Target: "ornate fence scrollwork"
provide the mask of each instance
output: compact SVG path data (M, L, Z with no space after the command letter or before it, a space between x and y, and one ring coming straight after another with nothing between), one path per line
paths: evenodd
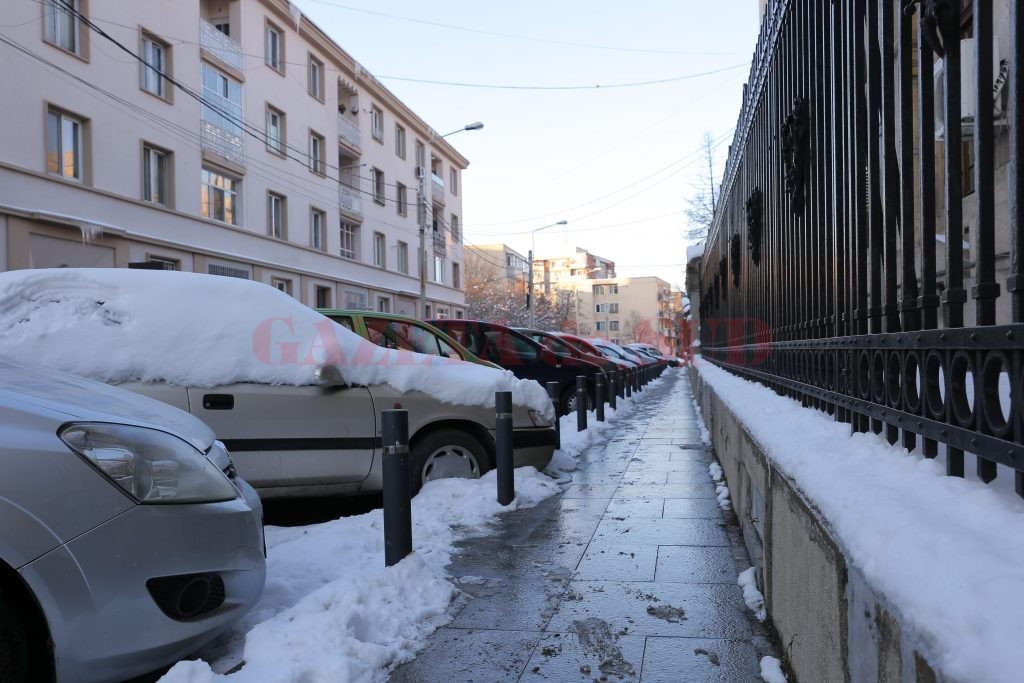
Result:
M760 189L755 187L746 202L745 208L747 225L747 239L752 261L755 266L760 265L763 212L763 194Z
M798 97L794 99L792 109L783 122L781 131L783 154L784 177L786 192L790 199L790 209L793 214L799 216L803 213L805 201L805 170L808 152L808 116L806 99Z

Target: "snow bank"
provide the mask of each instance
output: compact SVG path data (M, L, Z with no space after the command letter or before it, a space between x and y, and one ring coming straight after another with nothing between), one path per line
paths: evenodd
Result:
M850 561L861 569L869 583L884 595L908 623L930 641L929 660L953 680L1019 681L1024 665L1024 648L1019 647L1019 637L1024 631L1024 502L998 493L983 484L947 476L936 462L911 455L874 434L850 434L849 426L778 395L763 386L732 375L706 363L698 371L762 446L774 464L786 472L831 524Z
M384 567L383 515L381 510L307 527L267 528L268 582L261 602L234 629L225 645L201 653L206 660L179 662L161 680L166 683L259 682L341 683L347 681L382 681L388 670L412 658L430 633L448 620L446 612L458 591L444 575L457 536L481 529L503 511L530 506L559 491L557 484L531 467L515 469L516 500L507 509L496 502L496 474L493 470L478 480L450 479L427 482L412 503L414 553L390 569ZM217 674L231 669L244 660L244 667L229 675Z
M738 585L742 588L744 600L747 606L754 614L758 621L765 621L767 614L762 593L758 589L756 581L755 567L750 567L738 575Z
M688 263L695 258L699 258L703 256L705 248L705 242L701 242L695 245L686 246L686 261Z
M449 404L493 406L495 391L511 390L514 403L534 408L551 419L554 414L545 390L536 382L519 380L511 373L451 359L378 347L270 286L242 279L191 273L118 269L43 269L0 273L0 352L109 383L148 381L194 386L213 386L241 382L300 385L315 383L314 370L323 363L337 365L347 383L368 385L387 384L400 391L419 390Z

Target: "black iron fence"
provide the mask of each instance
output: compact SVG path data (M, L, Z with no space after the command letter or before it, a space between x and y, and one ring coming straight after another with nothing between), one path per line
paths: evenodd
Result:
M964 453L974 455L981 480L1013 476L1016 492L1024 497L1024 276L1024 246L1020 234L1024 196L1024 73L1024 8L1015 0L833 0L775 0L766 11L701 270L701 339L703 358L826 411L860 431L871 430L929 457L943 455L949 475L964 476Z

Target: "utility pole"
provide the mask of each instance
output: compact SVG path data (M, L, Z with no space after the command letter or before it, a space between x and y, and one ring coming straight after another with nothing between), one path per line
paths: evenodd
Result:
M425 167L418 167L419 173L418 183L417 210L419 229L419 282L420 286L418 311L420 320L426 318L426 242L425 238L427 217L427 206L425 196L425 179L426 171Z
M535 233L541 230L558 225L566 225L568 220L560 220L560 221L535 229L531 231L531 248L529 252L529 283L527 296L528 314L528 325L532 330L535 326L534 285L533 262L533 258L535 243Z

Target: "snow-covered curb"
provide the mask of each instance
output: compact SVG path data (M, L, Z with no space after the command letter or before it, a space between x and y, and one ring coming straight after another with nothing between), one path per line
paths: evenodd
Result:
M777 658L769 656L761 657L760 664L760 670L761 678L767 683L786 683L787 679L781 668L781 661Z
M577 456L608 429L611 423L629 414L640 393L619 402L618 411L606 410L607 422L597 423L593 411L588 416L588 430L576 432L575 414L562 419L562 444L545 475L530 467L515 470L516 499L507 509L496 503L496 475L493 470L478 480L451 479L429 482L413 500L413 554L392 568L385 568L382 510L305 527L267 527L268 577L265 594L255 609L233 628L227 643L201 653L205 660L179 662L160 680L166 683L211 683L222 680L232 683L340 683L345 681L382 682L392 668L413 658L429 634L448 621L447 609L459 592L445 571L457 539L484 530L501 512L531 506L560 491L560 485L570 483ZM231 674L222 674L244 661L244 667Z
M758 621L764 622L767 617L767 613L762 593L758 590L756 579L756 571L754 567L750 567L739 574L737 583L742 588L744 600L747 606L754 614Z
M1024 632L1024 502L1004 496L979 483L946 476L938 463L909 454L874 434L850 434L849 427L766 388L706 364L698 368L702 378L751 433L773 463L786 474L828 520L851 563L860 568L869 584L883 594L903 619L930 642L929 660L937 669L954 680L1017 681L1024 666L1024 650L1018 646L1019 635Z

